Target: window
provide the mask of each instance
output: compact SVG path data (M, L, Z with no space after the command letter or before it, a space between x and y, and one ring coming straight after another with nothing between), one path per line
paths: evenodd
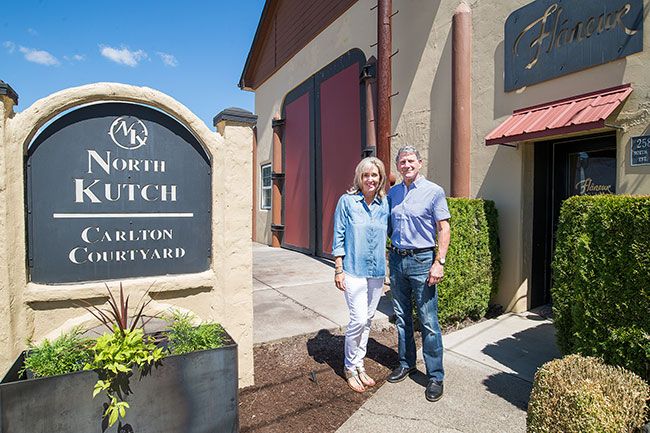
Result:
M270 163L261 166L261 197L260 208L263 210L267 210L271 209L271 193L272 189L271 170L271 164Z

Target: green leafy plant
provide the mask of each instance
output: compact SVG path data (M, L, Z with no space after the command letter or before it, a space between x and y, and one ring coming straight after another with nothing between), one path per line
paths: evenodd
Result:
M142 317L144 309L152 300L142 301L148 292L148 289L142 297L135 309L136 315L129 317L129 296L125 297L122 285L120 282L119 301L115 298L107 284L106 286L109 296L108 309L101 309L88 303L84 308L89 312L111 331L99 337L91 348L92 358L84 367L85 370L95 370L100 378L94 386L93 398L104 391L108 398L108 405L103 415L111 426L120 418L124 418L129 405L124 399L126 395L130 394L129 379L134 373L134 368L138 369L141 375L145 375L163 358L163 351L162 347L157 347L153 338L145 336L142 328L152 317L146 321L142 320L141 328L137 326Z
M137 367L142 374L146 374L153 365L163 358L163 349L156 346L152 339L145 337L142 328L122 330L116 325L112 333L107 333L98 338L91 350L94 357L85 365L84 370L94 370L98 372L99 378L94 387L93 398L104 391L107 395L110 402L104 414L111 427L120 417L124 418L129 405L123 398L131 392L128 386L129 378L134 374L133 369Z
M170 328L167 335L168 339L168 346L172 354L183 354L195 351L219 348L224 345L225 333L223 328L220 324L212 323L205 323L195 327L192 322L193 316L189 314L184 314L176 310L168 320Z
M37 378L64 374L82 370L84 366L89 360L91 356L90 348L91 340L83 337L83 332L80 328L76 328L71 331L62 335L53 341L45 340L37 346L30 342L21 373L29 371Z

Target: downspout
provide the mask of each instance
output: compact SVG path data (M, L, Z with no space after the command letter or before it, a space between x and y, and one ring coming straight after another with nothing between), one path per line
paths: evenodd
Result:
M384 163L388 178L394 182L394 175L391 175L390 153L391 149L391 101L392 74L391 65L392 39L391 20L392 0L379 0L378 5L378 15L377 30L378 34L377 57L377 151L377 157Z
M372 86L373 77L371 73L372 63L369 62L363 66L360 77L360 81L364 86L365 93L366 119L366 140L365 147L363 151L363 157L377 155L377 147L375 125L374 106Z
M472 19L470 6L463 2L456 9L453 17L452 32L452 103L451 170L451 197L470 197L470 163L471 141L471 49L472 29Z
M284 228L282 221L282 188L284 180L284 176L282 158L282 150L281 131L284 124L284 120L278 117L272 120L273 137L272 162L272 180L273 184L272 189L272 224L271 224L272 238L271 247L281 247Z

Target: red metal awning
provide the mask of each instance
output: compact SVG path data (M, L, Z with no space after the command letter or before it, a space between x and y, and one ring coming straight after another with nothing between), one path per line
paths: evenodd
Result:
M601 90L514 111L512 115L485 137L486 145L503 144L523 141L546 137L602 128L606 126L605 121L612 113L627 97L632 91L630 83L619 86Z

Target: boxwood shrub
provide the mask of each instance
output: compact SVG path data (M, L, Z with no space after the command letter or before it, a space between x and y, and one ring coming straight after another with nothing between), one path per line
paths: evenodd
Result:
M557 330L558 344L563 353L574 353L602 357L607 363L622 366L636 373L650 382L650 197L608 196L576 196L565 201L561 209L553 265L553 279L552 294L555 326Z
M478 319L486 313L491 295L495 294L498 288L498 281L500 270L500 262L497 211L493 201L480 199L448 198L448 203L451 216L451 241L447 256L447 262L445 266L445 279L438 285L439 297L439 320L441 324L446 325L468 318Z
M529 403L527 418L527 433L582 433L631 432L640 431L647 413L647 399L650 399L650 387L638 376L622 368L606 365L598 358L570 355L565 358L551 361L543 365L536 373Z

